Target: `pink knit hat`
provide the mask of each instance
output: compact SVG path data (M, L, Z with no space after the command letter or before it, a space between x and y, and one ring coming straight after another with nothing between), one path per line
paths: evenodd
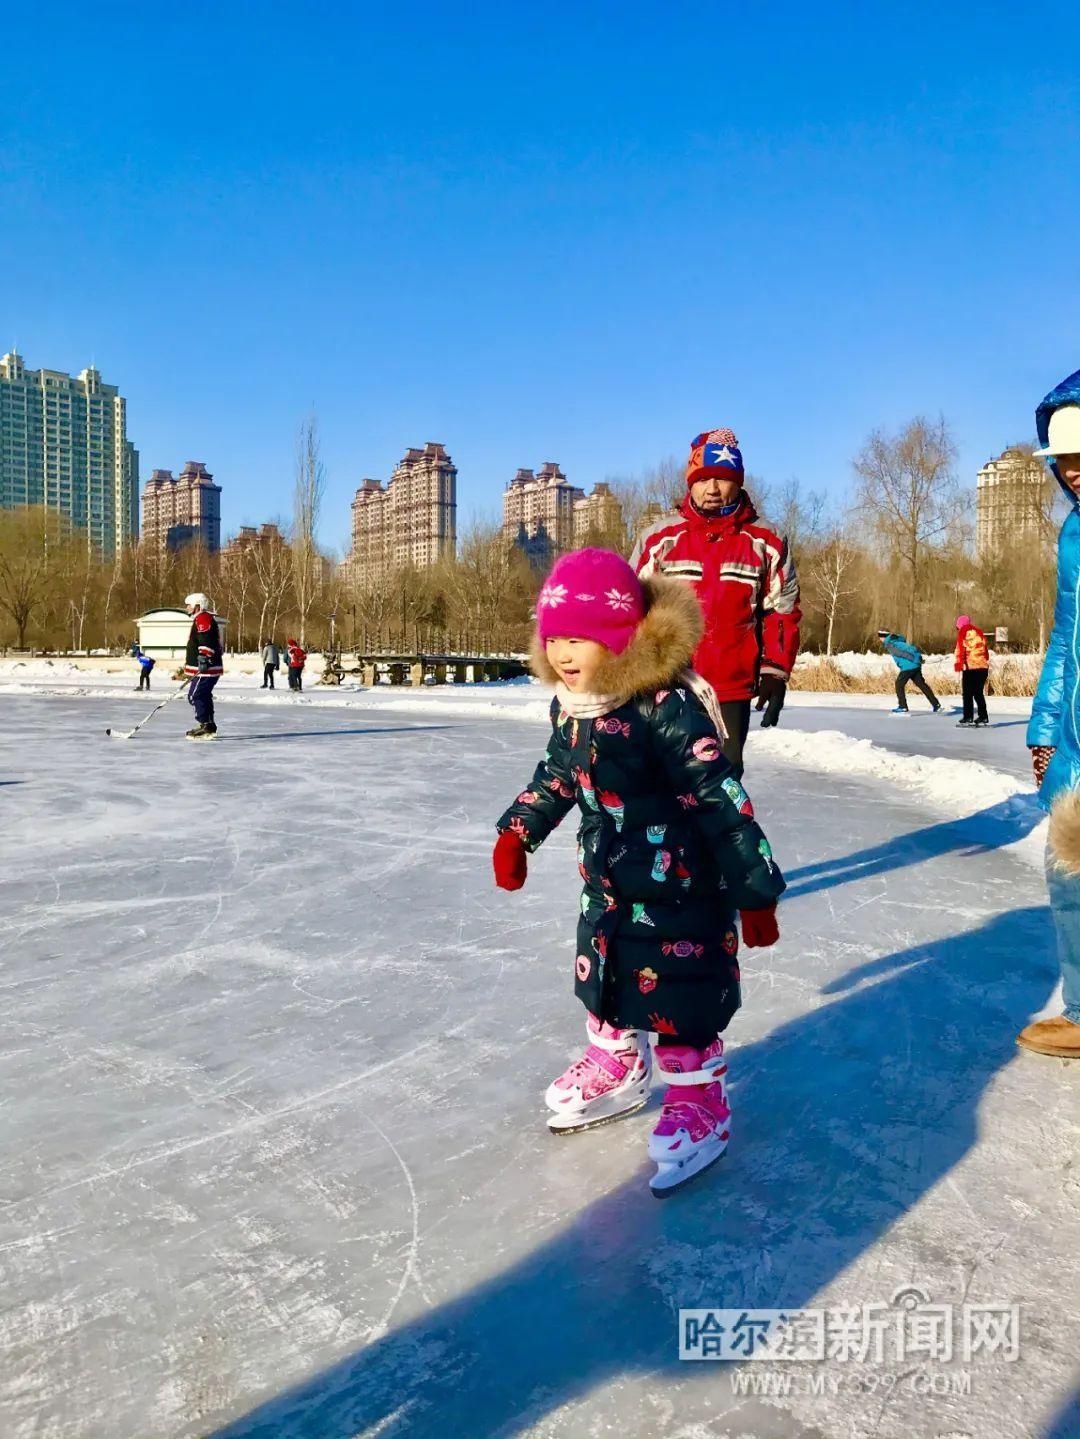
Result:
M956 625L957 630L962 630L972 625L972 621L968 615L962 615L957 618Z
M644 616L644 598L641 585L632 567L615 552L591 548L569 553L558 560L548 576L537 600L537 622L539 638L543 642L555 637L586 639L599 642L618 655L626 648Z

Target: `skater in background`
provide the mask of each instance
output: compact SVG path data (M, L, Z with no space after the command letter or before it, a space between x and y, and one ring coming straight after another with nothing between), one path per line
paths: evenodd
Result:
M739 777L743 771L743 751L749 728L752 697L757 697L756 710L763 710L762 727L776 726L785 700L788 680L798 653L801 615L799 585L786 540L758 522L757 511L745 490L743 461L734 432L727 428L699 434L693 441L686 471L688 493L678 514L665 516L642 535L630 560L642 579L660 573L691 583L704 612L705 632L694 656L695 668L717 693L727 733L723 751Z
M891 713L905 715L909 714L906 690L909 683L913 684L930 702L932 713L939 713L942 707L922 673L923 655L916 646L908 642L904 636L884 630L878 630L878 637L883 649L892 657L897 666L896 689L897 705Z
M268 639L264 643L261 650L261 657L263 665L263 675L262 688L275 689L274 677L280 666L280 655L278 647L272 640Z
M971 622L970 616L962 615L955 621L958 634L955 653L954 670L962 675L962 695L963 715L958 727L981 727L989 724L985 696L985 691L989 669L989 652L985 633Z
M186 597L185 606L192 619L186 653L185 672L191 679L188 692L188 701L195 709L196 725L186 733L191 740L211 738L217 733L213 696L213 690L223 671L223 655L219 629L209 600L203 593L193 593Z
M748 947L772 945L779 938L774 906L785 886L746 794L721 750L723 730L714 694L688 666L704 630L700 607L690 588L656 573L641 583L627 562L612 552L587 548L559 559L540 592L531 664L539 677L557 685L548 750L529 784L499 820L493 863L497 885L511 891L525 883L527 859L576 804L581 812L578 857L583 884L577 928L575 990L586 1009L588 1048L548 1089L549 1125L556 1132L582 1129L632 1112L646 1103L651 1073L649 1030L657 1034L656 1064L669 1084L648 1151L659 1170L650 1185L662 1195L722 1155L730 1132L722 1033L740 1005L736 910L741 911L743 941Z
M139 666L139 676L138 691L144 690L149 691L151 687L150 678L155 662L153 658L143 652L141 648L137 648L135 656Z
M1080 1059L1080 703L1080 639L1078 635L1078 598L1080 583L1080 374L1078 370L1051 392L1036 411L1036 426L1042 448L1034 452L1049 459L1054 476L1068 500L1068 512L1062 527L1058 549L1057 595L1053 626L1027 733L1041 805L1051 813L1047 854L1047 882L1062 977L1063 1014L1029 1023L1018 1036L1019 1045L1038 1054Z
M295 639L288 639L286 644L289 690L301 691L303 670L306 660L306 653Z

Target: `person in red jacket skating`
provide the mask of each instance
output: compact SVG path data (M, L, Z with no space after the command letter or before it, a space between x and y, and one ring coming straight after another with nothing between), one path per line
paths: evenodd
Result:
M798 581L786 540L759 523L755 507L745 491L743 459L732 430L717 429L697 435L692 444L686 472L688 494L678 513L664 517L641 535L631 561L641 578L661 573L690 582L705 613L705 634L693 658L694 669L710 683L718 698L728 735L723 751L740 776L753 696L765 727L776 726L786 695L787 683L799 649L800 600Z
M289 689L301 692L303 671L306 660L306 652L295 639L287 639L287 661Z

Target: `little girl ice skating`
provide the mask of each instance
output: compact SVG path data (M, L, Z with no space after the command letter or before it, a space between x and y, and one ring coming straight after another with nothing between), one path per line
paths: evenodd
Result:
M735 910L741 911L744 944L768 946L778 939L774 904L786 886L746 794L721 751L723 729L711 690L688 666L704 624L692 589L659 574L642 582L617 554L592 548L559 559L539 595L532 661L537 676L556 683L551 742L530 783L499 821L494 857L496 883L517 890L525 881L527 858L577 803L582 813L577 860L583 880L575 964L575 991L587 1009L587 1051L548 1087L549 1126L556 1132L576 1131L633 1113L647 1101L651 1075L649 1031L657 1033L656 1063L669 1085L648 1149L659 1170L650 1182L654 1194L665 1195L722 1156L730 1133L722 1033L740 1005Z

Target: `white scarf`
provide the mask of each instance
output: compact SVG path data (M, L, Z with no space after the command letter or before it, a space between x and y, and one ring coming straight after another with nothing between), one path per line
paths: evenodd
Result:
M612 696L572 692L561 681L556 684L556 695L563 710L574 719L589 719L601 717L627 701ZM721 741L726 740L728 736L715 692L710 684L692 669L687 668L679 674L673 684L682 686L691 690L701 702L714 726Z
M573 718L577 719L596 718L603 716L623 703L615 697L585 693L576 693L569 690L562 681L556 683L556 695L563 710Z

